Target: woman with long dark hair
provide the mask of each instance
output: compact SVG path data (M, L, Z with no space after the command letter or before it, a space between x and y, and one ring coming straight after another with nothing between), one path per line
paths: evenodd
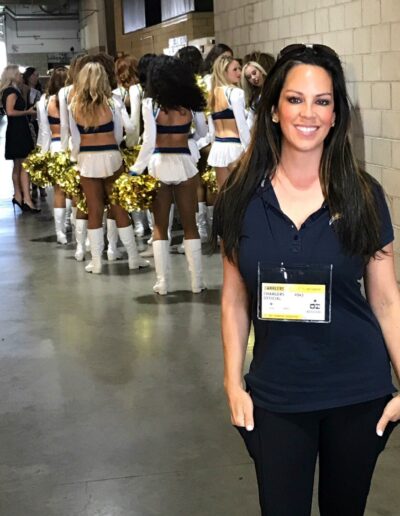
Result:
M88 206L88 232L92 257L92 262L86 267L86 271L98 274L102 272L102 254L104 247L104 238L102 225L105 203L110 194L115 180L121 174L122 159L119 147L123 133L123 124L120 104L114 101L108 77L104 67L98 62L89 62L81 70L74 85L74 92L70 107L70 125L72 141L72 155L76 160ZM128 215L120 206L113 206L113 212L118 230L118 234L128 253L129 269L148 267L149 263L138 255L133 229Z
M59 67L53 70L48 83L46 92L41 98L37 105L37 113L39 126L38 145L44 153L49 151L53 154L61 151L61 140L60 117L59 99L58 94L61 88L64 87L67 75L67 69L64 67ZM54 187L54 216L57 242L64 245L68 243L66 234L67 226L67 220L70 215L71 205L71 201L68 199L68 214L67 211L67 200L65 192L56 184Z
M255 463L263 515L310 516L316 459L319 455L319 507L324 516L363 516L375 464L400 416L400 396L392 397L391 363L396 374L400 377L400 297L394 269L393 250L393 230L383 190L376 180L361 169L354 155L350 135L350 108L342 66L336 52L325 46L295 44L282 50L263 90L250 146L220 192L214 214L214 242L221 235L224 252L224 277L222 299L222 327L225 369L224 382L233 424L238 428ZM251 323L254 328L254 356L244 382L242 372ZM361 293L362 278L365 284L366 298Z
M153 249L157 279L153 290L160 295L166 295L169 289L169 247L168 234L169 214L171 205L174 199L179 210L184 232L186 258L191 276L192 292L197 293L204 289L202 274L201 244L195 218L197 203L196 191L198 179L198 171L189 149L188 142L194 112L202 111L205 106L205 100L189 68L176 58L160 56L155 58L149 71L146 87L146 97L143 102L144 131L142 148L137 160L132 169L132 174L141 174L147 166L150 175L160 180L161 185L153 205L153 211L155 219Z

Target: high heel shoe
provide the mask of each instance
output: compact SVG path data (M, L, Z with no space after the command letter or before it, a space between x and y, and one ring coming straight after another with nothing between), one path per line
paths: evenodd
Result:
M37 214L41 212L41 209L31 207L26 203L23 202L22 205L22 209L24 212L28 212L33 214Z
M22 212L23 210L24 212L23 207L15 198L15 197L12 198L12 202L14 209L15 212L15 206L18 206L21 210Z

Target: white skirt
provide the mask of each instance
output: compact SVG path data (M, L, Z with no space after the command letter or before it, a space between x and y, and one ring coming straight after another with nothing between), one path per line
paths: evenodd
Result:
M50 153L53 154L57 153L61 151L61 141L59 140L54 140L56 141L51 141L50 146Z
M188 146L193 160L195 164L197 164L200 158L200 153L198 148L197 143L194 139L195 138L189 138L188 141Z
M191 154L153 153L150 159L148 167L149 174L160 181L165 184L172 184L177 185L195 176L199 172L194 162Z
M237 160L241 155L245 151L241 143L223 142L213 141L207 161L210 166L215 167L226 167Z
M119 150L106 150L104 151L97 151L79 152L77 162L77 166L81 176L92 178L106 178L111 176L121 168L122 162L122 157Z

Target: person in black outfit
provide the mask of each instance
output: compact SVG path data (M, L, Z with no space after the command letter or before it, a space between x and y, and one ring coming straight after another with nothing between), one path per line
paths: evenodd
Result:
M6 133L5 154L6 160L13 160L14 164L13 169L12 176L14 188L13 204L18 206L21 210L36 213L40 211L34 207L30 192L30 181L28 173L23 169L22 165L23 161L34 148L34 144L28 122L28 117L36 115L33 108L26 109L26 104L21 94L22 76L17 65L8 65L4 70L1 77L1 83L0 88L2 104L6 112L8 121Z
M400 417L400 398L392 382L391 367L400 378L400 295L394 268L393 229L383 189L376 180L360 168L353 152L350 136L351 113L340 59L331 48L316 44L293 44L282 50L264 85L250 146L221 190L215 207L213 241L221 235L224 252L224 277L222 299L222 329L225 369L224 382L233 424L237 427L255 463L262 516L310 516L316 461L319 457L319 507L321 516L363 516L376 462ZM251 323L254 329L253 361L244 382L242 372ZM363 279L366 297L361 293Z

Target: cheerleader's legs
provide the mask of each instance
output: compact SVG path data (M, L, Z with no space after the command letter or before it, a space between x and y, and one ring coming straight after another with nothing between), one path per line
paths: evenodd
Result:
M122 256L121 252L117 249L118 239L118 230L115 218L115 206L111 205L108 209L107 213L106 224L106 229L108 245L107 250L107 257L109 261L120 260Z
M168 230L170 207L174 198L178 207L184 232L185 246L185 251L192 282L192 291L198 293L204 288L202 277L201 250L201 243L196 223L197 193L198 177L196 176L177 185L169 185L163 184L158 191L156 198L153 204L153 211L155 219L153 249L156 269L157 281L153 288L154 291L162 295L167 293L169 285L169 275Z
M217 183L218 185L218 190L221 190L221 188L230 174L230 170L226 167L215 167Z
M168 293L170 280L170 260L169 247L168 232L170 208L173 202L173 190L172 186L161 183L161 186L157 192L157 195L153 203L152 211L154 218L152 247L156 272L156 282L153 287L153 291L161 295L165 295Z
M202 256L201 240L196 222L197 200L197 189L199 178L197 174L196 176L173 187L174 197L179 211L184 232L184 246L187 263L191 278L191 288L193 293L200 293L205 287L203 279Z
M64 245L68 243L65 231L66 219L66 196L62 189L58 185L54 185L54 216L56 235L57 239L57 243Z
M131 220L129 214L121 207L117 205L113 205L112 212L115 217L118 234L128 254L128 265L130 270L149 267L150 263L139 255ZM114 182L120 175L120 170L112 176L104 180L105 198L109 198L112 191Z
M80 181L86 198L88 210L88 219L87 224L92 260L85 269L88 272L99 274L102 272L102 255L104 248L104 237L102 223L105 204L105 195L104 180L99 178L90 178L81 176Z

